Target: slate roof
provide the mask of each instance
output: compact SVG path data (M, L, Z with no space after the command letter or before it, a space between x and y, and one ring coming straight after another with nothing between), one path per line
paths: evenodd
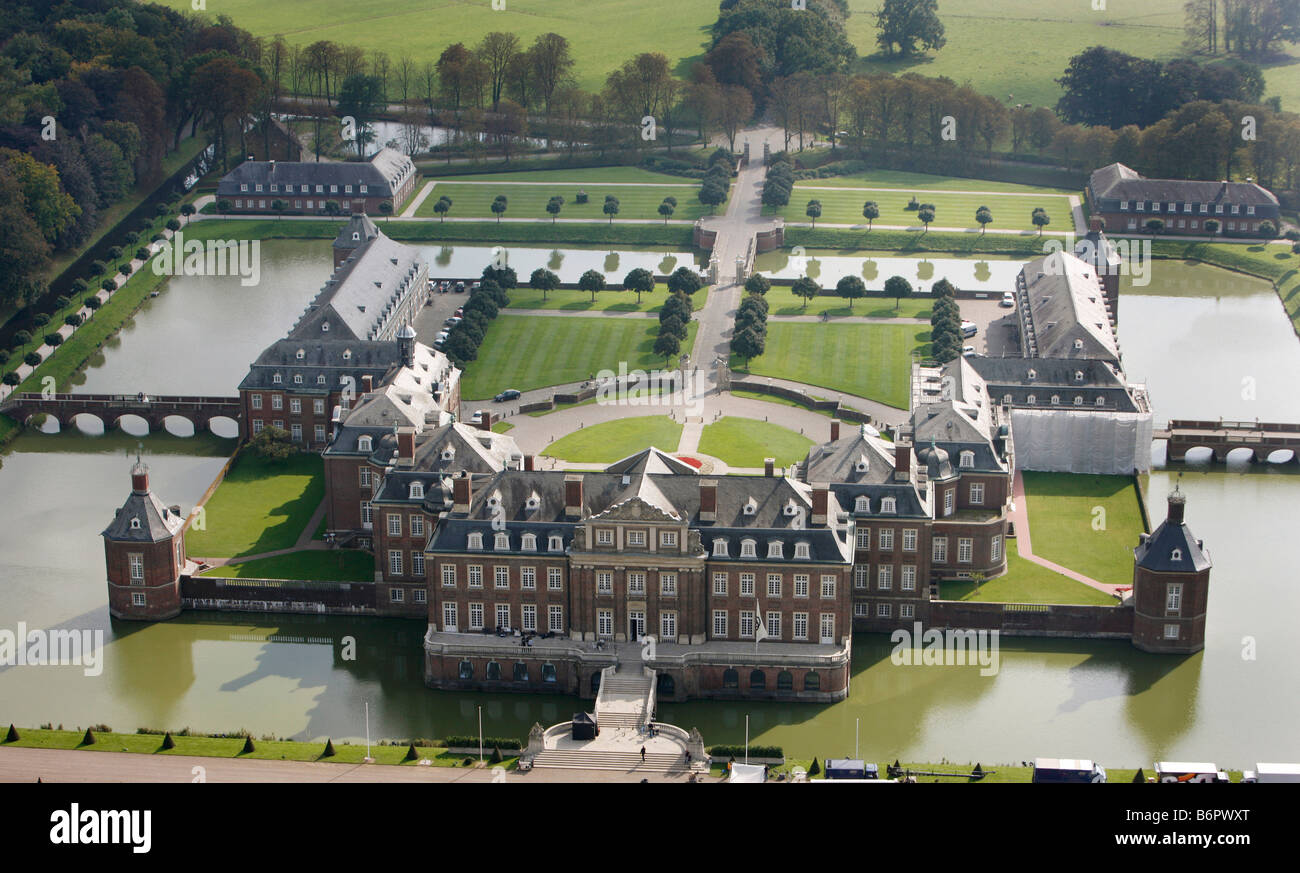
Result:
M1023 343L1033 339L1032 357L1091 358L1118 361L1121 355L1105 304L1105 297L1095 268L1069 253L1055 252L1026 264L1017 278L1019 303L1018 312Z
M988 394L1000 404L1009 393L1013 406L1040 408L1050 405L1050 395L1058 394L1063 405L1071 408L1112 412L1141 412L1120 370L1108 361L1083 359L1023 358L1016 357L998 358L974 356L966 361L979 372L986 382ZM1075 407L1072 401L1077 394L1085 398L1082 407ZM1100 396L1106 400L1104 406L1097 408L1095 399ZM1027 397L1032 394L1037 402L1029 405Z
M400 360L400 353L397 341L361 341L337 338L333 339L306 338L296 339L291 337L275 342L260 354L239 386L240 390L278 390L309 394L316 393L323 395L343 388L342 376L352 377L353 391L361 392L362 376L369 375L377 382ZM283 381L279 384L273 383L274 373L279 373ZM294 375L303 375L302 384L294 384ZM324 375L325 384L318 384L318 377ZM297 358L300 350L304 357Z
M420 433L428 426L438 427L448 422L450 414L442 408L459 374L446 356L429 347L415 343L412 366L398 367L395 371L385 374L382 384L372 392L365 394L352 409L343 423L344 427L413 427Z
M354 212L336 237L332 245L334 249L356 249L366 242L380 235L381 232L378 227L367 215Z
M174 513L151 491L141 492L133 490L108 527L100 534L107 539L118 542L157 543L175 536L184 525L185 517ZM132 472L147 473L147 467L137 462ZM139 527L133 528L131 519L139 519Z
M369 340L381 335L390 313L413 294L424 292L425 284L422 277L424 266L417 249L397 242L379 233L355 251L334 273L289 333L290 337L316 338L327 335Z
M1134 549L1135 563L1139 566L1152 571L1169 573L1198 572L1211 568L1211 563L1208 554L1193 535L1185 522L1173 523L1166 518L1148 538ZM1180 502L1184 499L1180 492L1170 496L1170 503ZM1172 560L1176 549L1180 555L1179 561Z
M217 193L222 197L253 193L257 184L263 184L262 194L270 194L270 184L294 186L294 193L300 193L300 185L323 186L337 185L341 195L347 185L353 186L353 196L391 196L397 192L408 177L416 172L414 165L408 157L392 149L383 148L368 161L245 161L220 180ZM368 189L364 195L359 190L359 185L366 185ZM240 191L243 184L248 184L248 191Z
M1116 163L1095 170L1090 177L1089 186L1096 198L1137 201L1176 202L1277 206L1279 201L1270 191L1253 182L1236 182L1158 179L1147 179L1125 165Z
M864 427L858 427L836 441L812 446L799 471L800 479L806 483L827 482L878 483L894 481L895 450L893 445L876 436L871 436ZM866 465L865 471L859 469L864 461Z
M1007 463L994 444L999 426L995 421L995 411L1002 398L993 392L974 365L975 358L962 356L944 365L939 371L939 391L934 397L924 393L916 398L910 421L912 438L919 459L922 449L933 443L945 451L954 465L959 465L961 451L973 452L973 467L961 468L979 472L1007 472ZM935 469L930 469L930 478L935 478Z

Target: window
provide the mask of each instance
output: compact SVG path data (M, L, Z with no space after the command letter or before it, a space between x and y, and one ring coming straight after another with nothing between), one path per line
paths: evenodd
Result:
M808 631L808 613L804 612L795 612L793 615L793 640L806 640Z
M548 551L557 552L563 551L563 539L559 536L550 536L548 539Z
M371 529L372 523L372 513L370 501L361 501L360 508L361 521L364 529Z
M820 618L820 635L823 642L829 642L833 640L834 636L834 613L821 613Z
M497 532L494 536L494 550L502 551L509 550L510 546L509 539L509 534L505 532Z
M1036 405L1036 395L1032 394L1028 394L1025 402L1029 405Z
M882 498L881 505L881 513L891 514L896 512L896 498L891 496Z
M274 410L283 410L283 396L276 394L278 395L272 395L271 400L271 408ZM280 375L276 373L276 380L278 381Z
M483 547L483 533L475 531L468 534L467 541L467 548L473 550L481 550Z
M779 541L770 541L768 544L768 548L767 557L779 559L783 558L783 543Z
M254 419L252 432L255 435L261 432L264 426L264 423L262 419Z
M598 627L597 629L598 635L607 637L612 635L613 631L613 610L603 609L598 611L597 622Z
M1179 612L1181 608L1181 603L1182 583L1170 583L1167 585L1166 610L1169 612Z
M557 671L555 665L547 663L542 665L542 678L544 683L557 683Z
M1105 400L1104 396L1098 396L1095 401L1095 405L1099 407L1105 407Z
M613 545L613 531L610 529L597 529L597 545Z
M1059 405L1060 401L1059 395L1053 394L1050 399L1051 405Z
M911 604L900 604L900 618L914 618L914 606Z
M738 688L739 681L738 676L738 672L734 669L728 667L723 674L722 685L724 689L733 689Z
M314 425L313 432L314 441L319 444L325 441L326 434L324 425Z
M468 680L473 678L473 665L471 661L467 660L463 660L459 662L458 673L459 678L463 680Z
M402 552L398 550L389 550L389 569L391 575L402 575L403 571L403 565Z
M749 597L754 596L755 573L740 573L740 596Z
M467 567L468 587L472 589L481 589L483 585L482 565L470 565Z
M877 604L877 617L887 618L892 616L892 604L883 602Z
M1171 551L1171 562L1178 562L1182 560L1182 553L1181 549L1176 548Z
M906 552L912 552L916 551L917 545L917 529L903 529L902 550Z
M1125 200L1120 202L1120 211L1127 211L1129 207L1129 201Z
M768 574L767 579L767 597L781 597L782 578L781 574Z
M749 686L751 690L764 690L766 684L765 673L759 669L754 669L750 675Z
M291 414L300 415L301 413L301 399L297 398L291 398L290 403L290 410Z
M677 544L677 532L665 530L660 532L660 545L666 547L675 547Z
M781 613L778 611L770 611L766 613L766 625L767 635L773 639L780 640L782 632L781 629Z
M969 502L973 505L982 505L984 501L984 483L971 483L969 493Z
M364 453L368 453L372 451L372 438L366 434L358 438L358 451ZM369 481L363 481L362 485L367 485ZM363 479L368 479L368 476L363 475ZM363 471L363 474L367 473L369 471Z
M548 608L548 630L552 632L561 632L563 629L563 607L558 605L550 605Z
M471 629L480 630L483 628L483 603L469 603L470 617L469 625Z
M442 583L443 587L454 587L457 583L457 569L455 565L447 564L441 565Z
M856 530L856 548L859 550L866 550L870 548L871 532L869 528L860 528Z
M536 567L528 566L520 568L521 589L526 590L536 590Z
M916 588L916 565L907 564L902 566L901 571L901 582L900 586L902 591L914 591Z
M597 572L597 592L603 594L612 593L612 573L605 571Z
M536 551L537 543L536 535L531 533L526 533L522 535L521 542L521 550L526 551Z
M424 535L424 520L423 516L416 514L412 514L409 519L411 535L416 538Z
M494 566L494 587L497 589L509 589L509 568L506 566Z
M1164 638L1166 639L1175 640L1179 638L1179 624L1166 624L1164 627Z
M868 578L869 566L864 564L854 566L854 589L865 589L868 584Z
M810 559L810 551L809 544L804 542L795 543L795 559Z
M637 530L633 530L627 532L627 542L629 546L636 546L641 547L646 545L646 535L644 531Z
M810 575L805 574L795 574L793 578L794 597L808 598L809 594Z
M878 576L877 585L878 589L883 591L892 590L893 580L893 565L880 565L878 568Z
M804 677L804 691L820 691L820 676L815 672L809 672Z
M869 603L859 601L854 603L854 617L869 617Z
M425 557L422 552L416 551L412 553L412 575L419 576L424 576L425 572ZM424 594L423 589L419 593Z
M390 602L395 603L404 603L404 590L400 588L390 588Z
M677 573L659 573L659 594L673 598L677 595Z
M965 450L959 453L959 468L974 468L974 452L969 450Z
M296 422L291 425L291 440L295 442L300 442L302 438L302 428L301 424Z
M457 604L454 602L444 602L443 607L443 631L455 632L457 625Z
M712 543L713 547L713 551L712 553L714 557L728 557L728 544L727 540L720 538L715 538Z
M517 682L524 682L528 681L529 677L527 665L525 662L516 662L513 666L513 680Z
M401 516L397 514L388 514L387 517L388 534L391 536L402 536L402 523Z
M146 606L146 595L142 592L134 592L132 595L132 605L135 607L142 607Z
M676 641L677 612L672 611L660 613L660 631L661 639L667 641Z
M630 572L628 575L628 591L629 595L644 596L646 592L646 574L642 572Z
M755 631L754 611L741 610L739 614L739 636L743 639L753 638Z
M741 558L756 558L756 541L749 539L745 540L742 540L741 547Z
M129 567L129 576L132 583L142 583L144 579L143 564L143 557L142 553L131 553L128 555ZM132 519L134 526L138 527L138 519Z
M251 404L251 408L255 410L262 410L262 394L250 394Z
M958 563L971 563L972 559L972 538L959 538L958 543Z
M558 591L562 589L562 570L558 567L550 567L548 570L548 590Z
M860 513L866 513L870 511L869 506L869 498L866 496L858 496L855 501L855 507L854 511Z
M990 553L991 561L995 563L1001 562L1002 558L1002 548L1003 544L1001 535L995 535L991 541Z
M521 616L521 629L524 631L537 631L537 607L532 604L526 604L521 607L522 611Z
M724 573L713 573L713 596L726 596L728 585L728 574Z
M887 529L882 529L878 531L878 548L883 551L892 551L894 546L894 531L891 527Z
M836 577L833 575L822 575L820 589L822 598L835 598Z
M245 183L241 183L240 188L241 193L248 193L248 185Z
M728 634L728 614L726 610L713 610L713 638L726 638Z
M949 489L944 490L943 503L943 513L945 517L953 515L954 509L954 495L955 489Z
M496 620L496 626L504 628L511 627L510 606L508 603L498 603L495 608Z

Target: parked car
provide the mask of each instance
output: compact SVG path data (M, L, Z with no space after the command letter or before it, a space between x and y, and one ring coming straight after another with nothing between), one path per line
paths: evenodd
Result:
M521 391L514 389L507 389L496 395L494 399L498 403L516 399L521 396Z
M1227 783L1231 781L1226 772L1220 770L1214 763L1156 762L1154 766L1157 783Z
M440 284L440 289L442 293L446 293L450 292L451 288L451 283L447 280L443 280Z
M455 317L460 318L464 318L464 307L458 307L454 313Z
M445 342L442 340L435 339L432 345L433 348L438 351L443 351L445 347Z
M456 282L454 288L455 293L464 293L466 289L464 282Z
M971 345L965 345L962 350L962 356L971 356L977 354L976 347Z
M471 293L476 292L480 289L481 283L478 281L473 281L471 287Z
M968 321L961 321L961 333L962 337L967 338L974 336L977 332L977 326L974 322Z
M461 323L464 319L460 317L454 316L445 320L444 325L449 328L453 327L457 324Z
M1015 299L1013 293L1008 291L1003 294L999 305L1003 307L1013 308L1015 305Z
M1089 760L1081 759L1062 759L1036 758L1034 762L1032 783L1105 783L1107 779L1106 771L1099 765Z
M438 333L435 338L435 342L441 342L445 343L449 337L449 331L444 330Z

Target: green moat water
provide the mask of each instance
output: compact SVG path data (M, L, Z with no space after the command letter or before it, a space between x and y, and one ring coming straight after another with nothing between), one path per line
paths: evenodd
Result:
M740 742L749 715L751 742L782 744L792 756L851 753L856 719L860 719L862 753L876 759L1019 761L1038 755L1091 757L1111 766L1148 766L1153 759L1209 759L1241 768L1260 760L1300 760L1300 697L1294 693L1300 640L1291 627L1300 599L1284 544L1300 485L1293 468L1219 467L1153 471L1147 497L1158 519L1177 471L1189 496L1188 521L1214 558L1207 649L1188 659L1143 655L1124 643L1003 639L1000 673L982 678L977 668L894 667L884 635L856 637L851 697L835 706L702 702L661 706L662 719L702 730L707 743ZM107 643L103 675L90 678L77 667L0 667L0 723L82 726L98 721L127 732L141 726L250 731L299 738L363 738L363 703L370 702L372 735L396 738L475 732L481 704L486 734L522 736L533 722L559 722L584 705L571 697L432 692L421 684L420 622L329 617L191 614L157 625L113 622L106 612L100 532L125 495L137 439L117 432L104 436L26 434L14 443L0 473L0 627L102 629ZM1132 379L1148 381L1158 417L1235 417L1300 420L1294 385L1300 374L1300 348L1269 286L1214 269L1160 261L1150 288L1126 289L1121 304L1121 343ZM87 375L83 390L229 393L254 354L283 331L319 287L329 256L327 243L266 243L261 289L207 279L175 279ZM156 490L166 502L191 506L218 471L230 443L206 435L189 439L158 435L141 440ZM356 639L356 660L343 660L341 643L348 636ZM1243 399L1242 379L1254 378L1254 399ZM1241 657L1246 638L1255 640L1255 660Z

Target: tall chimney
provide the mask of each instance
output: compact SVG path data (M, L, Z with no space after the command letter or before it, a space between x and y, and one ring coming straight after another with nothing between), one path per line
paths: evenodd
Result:
M142 462L138 460L132 467L131 471L132 491L137 494L147 494L149 491L149 467Z
M397 438L399 455L399 459L404 462L413 463L415 452L415 433L414 428L400 428L397 434Z
M828 483L818 483L814 485L812 496L812 504L811 525L825 525L828 519L829 487Z
M570 473L565 475L564 483L565 487L565 510L566 518L575 519L582 516L584 502L583 497L583 475L579 473Z
M716 521L717 501L717 479L700 479L700 510L699 515L701 521Z
M1184 521L1185 496L1181 491L1176 488L1167 498L1168 508L1167 519L1167 523L1173 525L1182 525Z
M363 395L373 392L373 376L370 374L366 374L361 377L362 391Z
M764 476L770 478L774 476L775 468L775 459L770 457L764 459Z
M898 436L895 445L895 472L894 477L896 481L908 481L911 477L912 446L911 441Z
M453 479L453 512L464 513L468 512L472 496L472 488L471 475L468 471L464 471Z
M1099 216L1091 216L1089 222L1089 229L1090 235L1095 235L1101 233L1104 229L1104 219Z
M830 441L833 442L839 440L841 423L839 419L832 419L830 423Z

